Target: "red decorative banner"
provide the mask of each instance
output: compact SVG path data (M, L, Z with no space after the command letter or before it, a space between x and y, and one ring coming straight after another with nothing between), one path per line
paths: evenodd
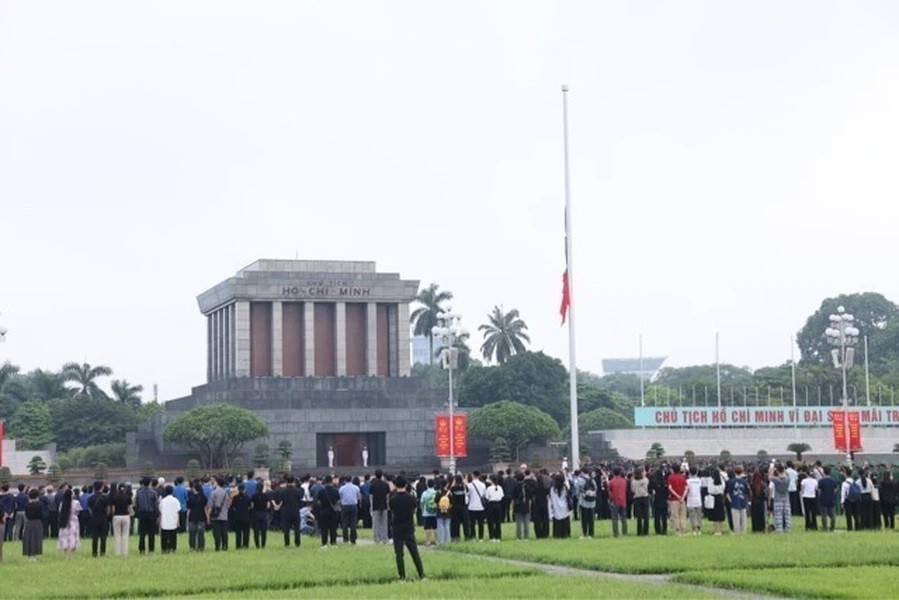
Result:
M448 415L437 415L435 423L435 437L436 453L439 458L449 458L451 447L450 444L450 423Z
M455 414L453 418L453 439L454 453L455 457L463 457L467 456L467 414Z
M834 445L837 450L842 452L851 451L853 452L862 450L861 439L861 431L860 416L857 411L849 411L845 413L841 410L839 411L833 411L833 421ZM847 446L847 425L848 427L848 449Z

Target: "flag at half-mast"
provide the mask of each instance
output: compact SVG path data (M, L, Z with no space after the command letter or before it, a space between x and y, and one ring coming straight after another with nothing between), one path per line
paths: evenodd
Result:
M565 228L565 270L562 277L562 296L560 309L561 321L561 325L565 323L571 301L568 272L568 226L567 211L566 209Z

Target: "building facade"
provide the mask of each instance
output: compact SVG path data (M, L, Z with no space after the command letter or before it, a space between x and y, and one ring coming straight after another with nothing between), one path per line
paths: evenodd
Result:
M190 452L163 441L165 427L184 412L210 403L226 402L251 410L268 424L269 436L264 442L273 449L285 440L291 443L294 469L329 467L329 452L335 467L362 467L365 452L370 466L382 465L429 466L438 464L434 446L434 418L443 405L445 391L429 389L425 380L410 378L410 339L409 304L417 294L419 281L401 279L397 273L377 273L374 262L282 260L263 259L255 262L198 296L198 305L207 322L207 383L193 388L191 395L165 402L165 410L130 436L127 461L137 466L149 461L158 467L183 468ZM245 460L249 464L253 450L245 448Z

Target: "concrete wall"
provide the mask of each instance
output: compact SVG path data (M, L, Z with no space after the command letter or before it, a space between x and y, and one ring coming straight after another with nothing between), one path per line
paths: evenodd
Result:
M718 455L724 448L736 456L753 456L762 449L772 455L788 455L787 445L794 442L804 442L811 446L810 456L835 456L839 454L833 447L833 434L830 428L805 427L801 428L739 428L677 429L655 428L601 431L596 433L623 457L637 459L645 457L647 451L654 442L660 442L668 455L681 455L689 449L698 455ZM899 436L899 427L864 427L862 431L862 441L865 454L889 455Z
M56 447L53 443L43 450L27 450L19 451L15 450L16 446L16 441L11 439L4 439L2 442L2 466L9 467L12 475L25 475L29 474L28 464L35 455L40 456L48 467L56 461Z
M437 466L434 444L435 415L443 409L444 389L429 389L422 379L370 377L316 378L304 377L288 378L268 377L263 378L231 378L196 387L190 396L167 402L163 411L129 437L127 463L129 467L138 467L149 460L157 467L182 468L190 456L181 448L163 442L162 435L166 425L190 409L216 402L227 402L252 411L267 423L270 435L265 441L273 451L282 440L290 441L294 452L292 461L295 468L311 468L316 466L316 433L384 432L385 436L387 465ZM245 444L245 455L250 458L258 440Z

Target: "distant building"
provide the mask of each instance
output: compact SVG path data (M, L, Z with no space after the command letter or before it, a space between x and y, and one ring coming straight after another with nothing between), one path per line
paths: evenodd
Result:
M611 358L602 360L603 373L606 375L615 374L635 375L641 377L645 381L653 381L661 368L667 357L643 357L642 360L639 358Z
M414 336L411 338L412 354L412 364L431 364L432 362L430 355L430 339L426 336ZM439 349L439 341L434 348L435 352Z

